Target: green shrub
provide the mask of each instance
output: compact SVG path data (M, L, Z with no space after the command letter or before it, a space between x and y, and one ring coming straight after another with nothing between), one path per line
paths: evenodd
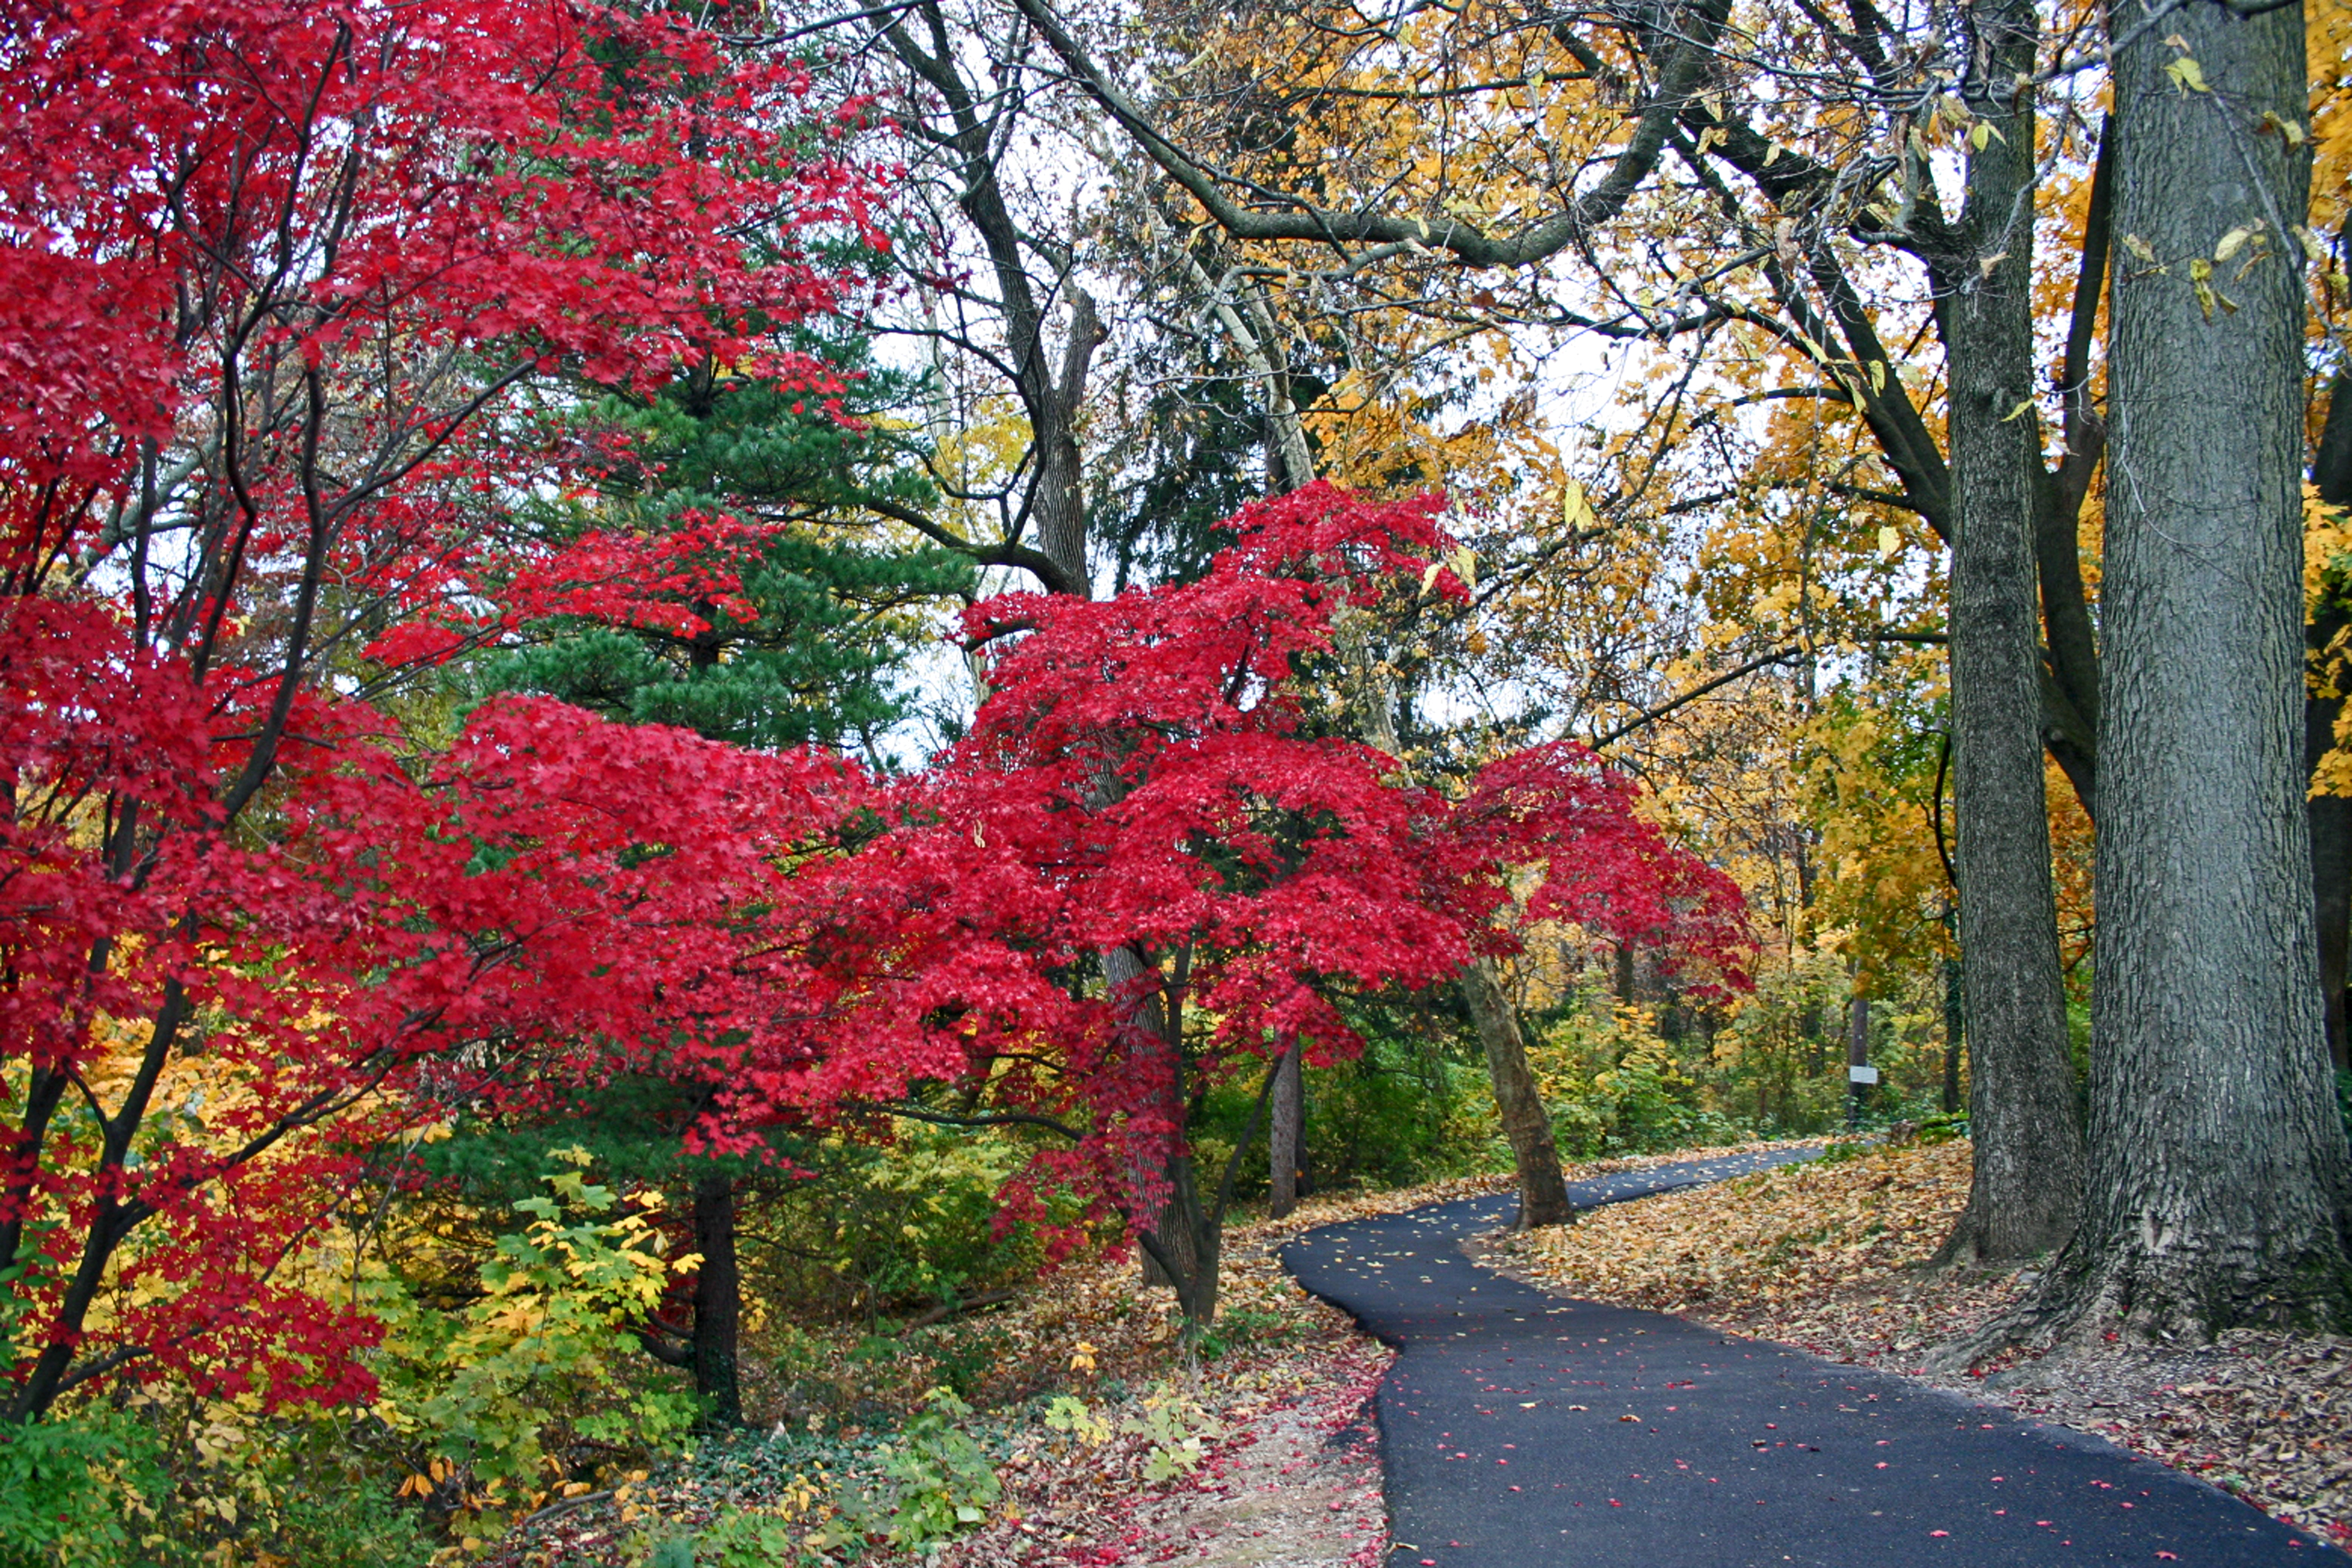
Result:
M20 1426L0 1428L0 1568L110 1568L137 1561L167 1484L159 1445L147 1427L122 1413L101 1406Z
M659 1235L642 1210L624 1210L612 1189L586 1182L575 1152L573 1167L544 1177L549 1193L514 1205L530 1223L498 1239L492 1255L479 1266L477 1297L457 1312L427 1309L398 1279L380 1279L373 1303L387 1331L375 1363L382 1391L373 1414L408 1441L417 1456L415 1468L439 1483L432 1460L456 1468L461 1511L491 1531L573 1475L575 1447L604 1454L663 1451L684 1438L697 1413L692 1394L654 1371L628 1325L659 1305L670 1273Z
M972 1415L972 1409L949 1389L933 1389L926 1408L910 1420L897 1441L885 1451L881 1468L892 1484L888 1498L888 1519L884 1532L892 1544L902 1549L919 1549L951 1538L979 1525L1001 1497L1002 1487L986 1450L958 1424Z
M1734 1141L1747 1131L1706 1103L1702 1084L1676 1056L1675 1046L1659 1035L1655 1016L1646 1007L1618 1003L1607 1013L1575 1011L1553 1025L1529 1054L1562 1151L1575 1158L1664 1151L1702 1143Z

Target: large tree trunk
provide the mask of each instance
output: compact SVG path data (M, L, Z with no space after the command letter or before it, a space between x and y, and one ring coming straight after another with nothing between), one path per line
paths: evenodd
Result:
M2120 0L2113 11L2118 140L2116 232L2125 237L2112 291L2110 476L2106 494L2097 863L2100 930L2094 1022L2087 1204L2083 1225L2045 1301L2044 1331L2081 1330L2118 1314L2141 1330L2211 1333L2236 1322L2342 1318L2351 1279L2341 1226L2348 1160L2323 1048L2304 791L2301 519L2305 296L2294 226L2305 214L2308 153L2263 131L2264 115L2300 124L2306 115L2301 6L2246 16L2210 4L2149 16L2149 0ZM2210 91L2183 90L2181 61L2193 60ZM2235 232L2227 266L2205 262ZM1984 1016L1972 962L1971 1008Z
M1480 1036L1504 1131L1512 1150L1521 1198L1517 1225L1522 1230L1567 1223L1573 1215L1551 1128L1528 1064L1517 1013L1490 959L1478 957L1468 965L1459 981L1461 991Z
M2035 533L2037 491L2043 477L2040 433L2030 406L2034 379L2032 256L2035 134L2032 98L2009 85L2033 68L2037 22L2033 0L1988 0L1974 11L1994 93L1969 105L1994 132L1970 157L1959 253L1944 268L1939 305L1950 370L1949 429L1957 516L1950 572L1949 644L1960 949L1965 956L1972 1054L1969 1101L1975 1166L1969 1203L1941 1254L1948 1261L1989 1262L2028 1258L2063 1246L2077 1224L2084 1165L2076 1087L2068 1048L2045 794Z
M694 1190L691 1217L696 1248L702 1256L695 1284L692 1361L698 1393L705 1403L705 1420L714 1426L739 1426L742 1421L738 1374L738 1352L740 1320L740 1289L737 1250L735 1180L730 1174L710 1174L698 1179Z

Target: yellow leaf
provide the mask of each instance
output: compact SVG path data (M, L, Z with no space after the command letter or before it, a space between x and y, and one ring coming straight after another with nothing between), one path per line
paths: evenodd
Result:
M1902 538L1899 531L1891 526L1882 526L1877 531L1877 547L1882 557L1893 557L1902 547Z
M2033 408L2034 405L2033 399L2030 396L2021 400L2007 414L2002 418L2001 423L2011 422L2022 416Z
M1564 484L1562 491L1562 510L1564 522L1570 529L1580 529L1596 525L1597 518L1586 497L1581 482L1571 479Z
M2165 66L2165 71L2183 92L2210 93L2210 89L2203 78L2200 66L2193 58L2184 55Z
M2227 262L2252 237L2253 230L2246 226L2239 226L2227 232L2216 245L2213 258L2216 262Z

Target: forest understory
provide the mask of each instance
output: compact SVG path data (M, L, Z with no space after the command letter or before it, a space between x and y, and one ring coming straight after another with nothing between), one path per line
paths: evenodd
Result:
M1006 1300L902 1336L906 1354L877 1362L854 1329L836 1330L798 1378L758 1382L746 1434L704 1444L695 1459L620 1490L550 1507L484 1560L499 1568L662 1563L665 1543L688 1545L697 1563L752 1563L761 1530L782 1528L803 1550L841 1535L839 1500L893 1474L881 1442L932 1380L960 1378L973 1412L957 1425L1003 1486L983 1524L932 1554L879 1549L844 1560L867 1563L1200 1564L1200 1568L1344 1568L1380 1562L1387 1530L1370 1397L1393 1357L1333 1309L1305 1295L1276 1261L1282 1243L1317 1226L1511 1189L1500 1173L1307 1200L1286 1220L1249 1219L1228 1237L1227 1304L1211 1338L1188 1352L1171 1291L1145 1286L1124 1258L1069 1266ZM2238 1330L2206 1346L2111 1342L1989 1363L1962 1376L1931 1374L1926 1362L2011 1307L2034 1282L2032 1269L1934 1268L1929 1260L1967 1198L1970 1148L1958 1139L1934 1143L1834 1145L1827 1160L1582 1213L1571 1226L1482 1237L1470 1249L1483 1265L1559 1293L1676 1313L1721 1330L1917 1379L2111 1441L2208 1481L2273 1514L2352 1546L2352 1338ZM1789 1144L1753 1142L1573 1164L1569 1179Z

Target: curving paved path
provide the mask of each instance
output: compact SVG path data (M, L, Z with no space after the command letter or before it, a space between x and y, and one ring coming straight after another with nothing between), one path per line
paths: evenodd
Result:
M2340 1562L2330 1547L2191 1479L2083 1434L2033 1423L1893 1376L1830 1363L1769 1342L1727 1339L1680 1318L1549 1295L1475 1267L1458 1249L1463 1237L1507 1222L1515 1197L1465 1200L1310 1231L1282 1251L1293 1275L1401 1352L1377 1396L1393 1541L1388 1568L1909 1568L1913 1564L2014 1568L2072 1564L2178 1563L2183 1568L2259 1568ZM1570 1186L1580 1207L1638 1197L1808 1157L1804 1150L1631 1172Z

